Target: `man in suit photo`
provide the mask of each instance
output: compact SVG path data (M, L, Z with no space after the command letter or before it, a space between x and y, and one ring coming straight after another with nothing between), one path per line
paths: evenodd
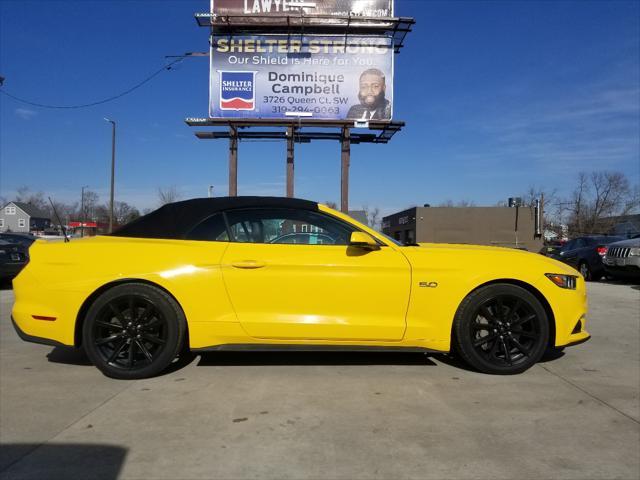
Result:
M358 96L360 104L351 106L347 114L347 119L364 120L387 120L391 119L391 104L385 97L386 86L384 73L380 70L376 68L371 68L362 73L359 80L359 89Z

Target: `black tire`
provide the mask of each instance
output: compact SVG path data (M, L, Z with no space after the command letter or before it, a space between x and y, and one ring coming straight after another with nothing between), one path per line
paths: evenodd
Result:
M465 362L475 369L484 373L505 375L521 373L531 367L542 358L548 346L549 326L547 315L544 308L535 296L523 288L509 284L493 284L478 289L467 296L459 307L454 320L454 347Z
M138 379L151 377L159 374L167 368L176 357L183 345L185 337L186 323L182 310L172 297L160 289L144 283L130 283L113 287L98 297L88 310L83 326L83 345L89 360L107 376L120 379Z
M581 261L583 262L580 262L578 270L585 280L585 281L589 281L593 280L593 276L590 268L587 262Z
M561 347L549 346L545 352L542 358L543 361L550 361L555 360L562 357L564 354L565 347Z

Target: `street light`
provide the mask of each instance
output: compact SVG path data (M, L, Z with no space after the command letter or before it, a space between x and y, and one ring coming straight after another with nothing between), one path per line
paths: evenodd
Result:
M114 205L114 195L115 161L115 149L116 127L116 122L105 117L102 118L106 121L112 124L112 148L111 171L110 200L109 215L109 233L112 233L113 229Z
M213 185L209 185L208 190L208 196L210 199L213 195L214 186Z
M88 185L86 185L81 187L81 213L80 217L81 237L85 236L84 235L85 213L84 210L84 192L85 188L88 188Z

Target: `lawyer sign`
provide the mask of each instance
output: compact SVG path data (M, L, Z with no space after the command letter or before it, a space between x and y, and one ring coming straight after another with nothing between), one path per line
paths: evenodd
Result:
M305 14L344 16L389 17L393 16L393 0L211 0L211 13L218 15L242 16L247 15L299 15L301 11Z
M393 41L387 37L325 36L258 35L212 38L209 116L215 118L285 118L295 115L321 119L388 120L392 119L393 91Z

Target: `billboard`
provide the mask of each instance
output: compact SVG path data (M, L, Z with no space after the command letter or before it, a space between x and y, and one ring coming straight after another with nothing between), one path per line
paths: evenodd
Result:
M229 16L260 15L298 15L302 12L307 15L313 14L320 15L377 17L391 17L393 13L393 0L211 0L211 13L216 15Z
M317 119L346 120L391 120L393 103L393 40L384 36L356 36L246 35L231 37L215 37L211 38L209 116L213 118L240 118L279 119L297 115Z

